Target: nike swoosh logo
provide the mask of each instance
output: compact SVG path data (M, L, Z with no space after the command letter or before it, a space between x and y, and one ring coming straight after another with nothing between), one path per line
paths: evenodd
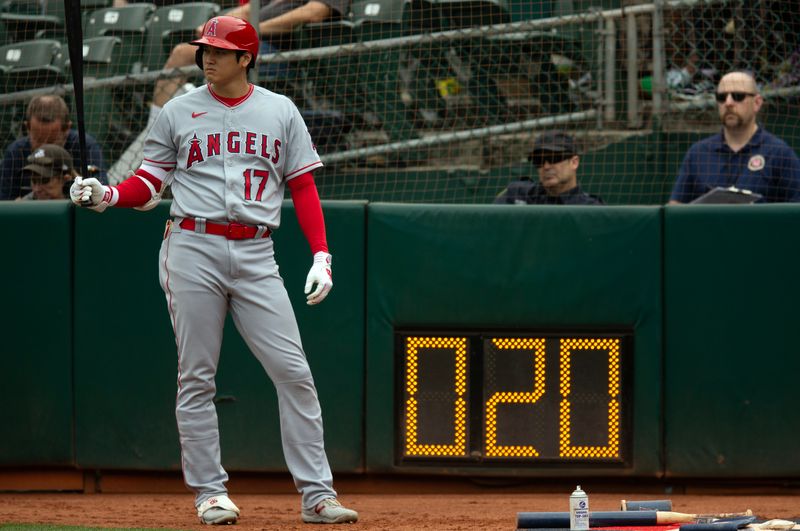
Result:
M201 116L207 114L207 110L206 112L192 112L192 118L196 118Z

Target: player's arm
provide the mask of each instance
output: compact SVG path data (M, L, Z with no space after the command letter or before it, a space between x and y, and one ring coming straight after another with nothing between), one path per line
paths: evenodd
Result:
M145 164L132 175L117 186L104 185L94 178L84 179L78 176L70 187L70 197L73 203L101 212L110 206L134 208L148 210L154 207L160 199L160 193L163 186L163 180L167 173L164 169Z
M323 214L317 189L313 178L313 174L309 172L291 179L287 183L291 192L292 198L299 224L310 246L314 259L313 263L306 280L305 291L307 295L307 304L312 305L318 304L325 298L332 287L331 256L328 252L328 248ZM316 288L312 291L315 284Z
M265 36L284 34L290 32L297 26L302 24L320 22L324 21L332 15L333 9L326 4L317 0L311 0L304 5L273 18L265 20L260 22L258 28L260 35Z

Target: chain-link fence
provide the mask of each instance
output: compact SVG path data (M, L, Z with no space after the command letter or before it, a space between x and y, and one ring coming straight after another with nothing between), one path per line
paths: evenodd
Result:
M315 175L322 198L423 202L490 203L512 180L539 180L538 169L527 160L535 139L544 130L558 128L574 134L581 155L577 176L583 189L610 204L659 204L667 201L684 155L693 142L720 131L719 106L713 98L721 75L736 68L751 71L766 102L757 115L760 124L795 148L800 146L800 129L796 125L800 72L800 7L797 3L768 0L591 1L587 0L355 0L344 16L296 27L292 32L265 38L254 82L292 98L301 110L326 166ZM109 0L82 1L86 130L99 146L91 162L113 184L138 167L147 129L162 105L191 86L204 83L201 71L194 64L194 47L184 45L208 18L239 6L212 2L110 5ZM62 2L51 0L5 0L0 15L1 136L4 146L35 136L26 112L31 100L42 95L61 95L71 111L66 123L47 140L72 144L77 121ZM6 150L0 182L0 198L11 199L30 191L18 155ZM29 138L28 153L41 140Z

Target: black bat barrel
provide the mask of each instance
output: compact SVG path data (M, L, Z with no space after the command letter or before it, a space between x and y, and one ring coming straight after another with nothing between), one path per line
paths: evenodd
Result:
M657 525L657 511L591 511L589 521L591 527L626 526L646 526ZM570 528L570 517L568 512L518 512L517 528Z

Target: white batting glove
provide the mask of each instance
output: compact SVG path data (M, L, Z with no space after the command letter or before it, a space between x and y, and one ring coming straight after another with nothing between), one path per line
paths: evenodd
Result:
M103 212L108 206L112 195L110 187L103 185L95 178L90 178L84 179L80 176L77 176L70 188L70 199L77 205L89 208L98 212Z
M326 252L320 251L315 254L313 263L307 277L304 293L307 294L307 305L315 305L323 301L333 286L331 267L332 256ZM312 288L316 283L316 289L312 292Z

